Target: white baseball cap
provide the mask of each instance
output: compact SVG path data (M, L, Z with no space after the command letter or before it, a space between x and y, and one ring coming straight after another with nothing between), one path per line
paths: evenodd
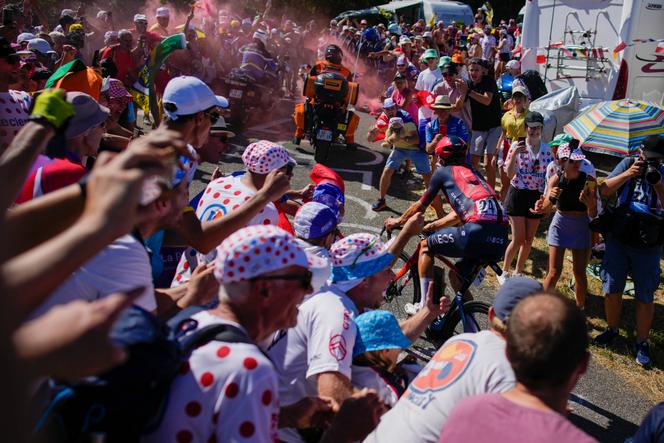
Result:
M143 21L147 22L147 16L144 14L135 14L133 18L133 21L136 22Z
M36 51L44 55L48 54L52 54L56 53L45 39L39 38L35 38L28 41L27 49L30 51Z
M176 120L180 116L192 115L215 107L227 108L229 104L228 100L224 97L215 95L213 91L201 80L195 77L189 76L180 76L172 79L168 82L163 95L163 101L164 105L169 104L175 105L175 109L171 111L164 109L165 114L172 120Z
M393 99L391 98L386 98L383 103L383 108L391 108L395 106L395 103Z
M156 16L157 18L164 17L170 17L170 10L166 7L158 7L156 11Z

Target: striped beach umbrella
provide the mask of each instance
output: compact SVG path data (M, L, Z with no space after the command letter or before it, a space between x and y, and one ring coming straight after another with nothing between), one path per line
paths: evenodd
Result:
M593 152L622 157L633 155L639 148L642 140L649 135L664 133L664 109L655 103L644 101L626 99L599 103L577 117L564 127L565 132L575 138L580 140L583 149Z

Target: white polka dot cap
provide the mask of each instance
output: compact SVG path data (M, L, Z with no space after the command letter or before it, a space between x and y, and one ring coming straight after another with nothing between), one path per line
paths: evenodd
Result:
M334 243L330 249L332 264L332 281L336 283L339 282L345 282L369 277L383 270L390 265L394 257L388 250L387 246L376 235L365 233L353 234Z
M229 283L243 281L293 265L301 266L308 269L313 273L323 272L324 268L330 270L325 259L306 253L291 234L280 228L269 225L257 225L241 229L231 235L218 246L214 275L220 283Z
M242 159L247 169L252 172L258 174L267 174L276 169L280 169L289 163L296 164L294 160L289 155L287 150L281 145L266 140L262 140L248 145L242 155Z

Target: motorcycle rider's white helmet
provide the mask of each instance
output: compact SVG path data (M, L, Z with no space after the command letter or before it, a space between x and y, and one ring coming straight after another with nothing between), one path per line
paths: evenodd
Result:
M268 40L268 36L264 31L259 29L260 30L255 31L253 35L253 39L257 39L261 41L264 45L267 45Z

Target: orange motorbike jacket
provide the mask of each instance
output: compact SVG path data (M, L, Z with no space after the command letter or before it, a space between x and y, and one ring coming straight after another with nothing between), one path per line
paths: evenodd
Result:
M309 75L315 77L320 74L331 72L337 73L341 75L349 81L351 81L353 76L350 70L344 66L339 64L335 64L330 62L326 60L320 60L315 63L310 72Z

